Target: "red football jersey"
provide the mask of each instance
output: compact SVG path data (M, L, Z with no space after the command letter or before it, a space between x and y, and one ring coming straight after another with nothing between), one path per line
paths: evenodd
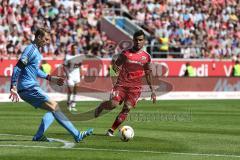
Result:
M149 69L149 65L151 61L151 57L150 56L146 51L140 50L136 52L135 50L135 52L130 49L130 50L123 51L122 53L124 57L124 62L122 66L121 70L119 74L118 79L116 84L120 86L132 87L141 86L142 84L142 78L145 74L145 69Z

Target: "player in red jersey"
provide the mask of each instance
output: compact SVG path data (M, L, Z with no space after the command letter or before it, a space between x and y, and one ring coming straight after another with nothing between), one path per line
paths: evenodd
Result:
M152 86L152 72L150 64L151 60L150 56L147 52L142 49L145 43L145 36L144 32L140 30L134 33L133 38L133 42L134 44L132 48L124 51L119 55L117 59L113 65L113 69L118 73L118 78L116 83L113 88L110 99L111 100L103 102L95 109L95 117L98 117L104 109L109 110L113 109L122 102L124 103L122 110L116 118L111 128L107 131L106 136L112 136L116 128L118 128L121 123L126 119L130 109L134 108L141 94L142 84L142 80L143 76L145 76L148 84L152 93L151 96L153 103L156 103L156 95L153 87Z

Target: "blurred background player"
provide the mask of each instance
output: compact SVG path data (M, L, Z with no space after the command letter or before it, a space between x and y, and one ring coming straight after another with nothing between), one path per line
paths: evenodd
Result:
M42 60L42 62L40 68L42 71L48 75L50 75L52 70L52 68L50 64L45 60ZM49 83L46 81L42 81L41 87L43 88L47 88Z
M50 64L45 60L42 60L42 63L40 68L44 73L49 74L51 73L52 68Z
M232 69L231 75L235 77L240 77L240 65L238 60L236 60L234 65Z
M44 133L53 122L55 118L59 124L63 126L74 138L76 142L80 142L83 138L93 133L93 128L86 131L82 132L76 129L72 123L68 119L61 110L57 102L49 98L44 91L40 87L36 77L43 78L59 85L60 86L64 84L64 79L60 77L55 76L51 76L45 73L39 68L42 58L39 48L44 46L48 44L50 40L50 36L48 30L43 28L39 28L36 32L34 41L27 46L22 54L20 59L14 68L11 80L10 94L9 98L13 100L11 101L17 102L19 101L19 97L36 108L47 110L48 112L43 116L42 121L37 132L32 140L35 141L45 141L49 142L49 139L45 137Z
M195 77L196 75L195 74L195 70L188 61L186 64L186 69L184 75L184 76L191 77Z
M64 62L64 66L65 72L67 76L67 81L68 91L67 102L69 111L77 111L76 106L76 102L77 86L80 81L81 77L81 73L80 75L81 69L81 62L79 62L80 58L78 58L78 49L76 44L72 44L70 53L66 54Z
M156 95L153 87L152 86L152 72L150 64L151 60L150 56L147 52L142 49L145 43L145 35L143 31L139 30L140 31L135 32L133 36L133 43L134 43L133 47L122 52L119 56L116 61L113 65L113 68L119 75L116 83L113 88L111 95L110 100L102 103L96 108L95 113L95 117L98 117L104 109L111 110L115 108L119 104L124 103L123 107L121 111L116 118L110 129L106 133L107 136L113 136L114 131L118 128L121 123L127 118L130 109L134 108L141 94L142 84L142 78L145 74L146 79L151 91L151 98L155 104L156 100Z

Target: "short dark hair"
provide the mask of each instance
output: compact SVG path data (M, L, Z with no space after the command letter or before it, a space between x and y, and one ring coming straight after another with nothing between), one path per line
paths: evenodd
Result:
M145 33L141 30L139 30L135 32L133 36L133 38L135 38L139 36L142 36L143 35L145 39Z
M36 32L35 33L35 37L41 36L42 37L46 34L44 33L48 33L49 35L50 31L48 29L44 28L38 28Z
M76 47L74 46L78 46L77 43L73 43L71 46L71 48Z

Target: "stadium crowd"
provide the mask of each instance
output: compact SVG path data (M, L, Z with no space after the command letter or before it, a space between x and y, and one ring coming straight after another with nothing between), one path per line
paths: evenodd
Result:
M154 35L152 43L159 44L163 42L168 43L167 47L162 46L162 51L169 51L167 50L175 51L181 48L181 51L185 58L229 58L233 56L238 56L240 53L240 25L239 21L240 15L240 0L161 0L157 1L149 0L144 1L138 0L127 0L122 3L129 8L129 12L132 17L136 17L135 21L147 30Z
M24 48L33 38L31 33L37 28L42 26L50 28L52 41L49 46L43 48L44 57L63 57L65 53L69 50L71 44L75 42L78 46L79 53L87 54L91 54L103 57L111 57L112 55L105 51L104 47L109 40L105 33L101 31L100 22L102 15L116 15L120 12L109 11L109 8L120 8L135 22L140 25L152 35L149 41L149 45L159 45L159 50L163 52L180 52L184 58L226 58L237 57L240 53L240 25L239 21L240 15L240 5L239 0L91 0L87 1L53 0L0 0L0 56L11 57L17 56L22 52Z
M51 35L51 42L49 46L43 48L42 53L44 53L44 57L64 57L64 54L69 51L70 48L73 43L77 43L79 53L88 54L92 54L104 57L111 56L106 54L103 49L103 44L109 40L104 32L100 32L99 23L103 10L108 7L106 3L98 3L94 0L85 2L62 0L63 1L54 0L0 0L1 5L0 8L0 54L3 56L14 57L13 55L18 56L29 42L34 38L31 33L34 33L38 27L46 27L50 29Z

